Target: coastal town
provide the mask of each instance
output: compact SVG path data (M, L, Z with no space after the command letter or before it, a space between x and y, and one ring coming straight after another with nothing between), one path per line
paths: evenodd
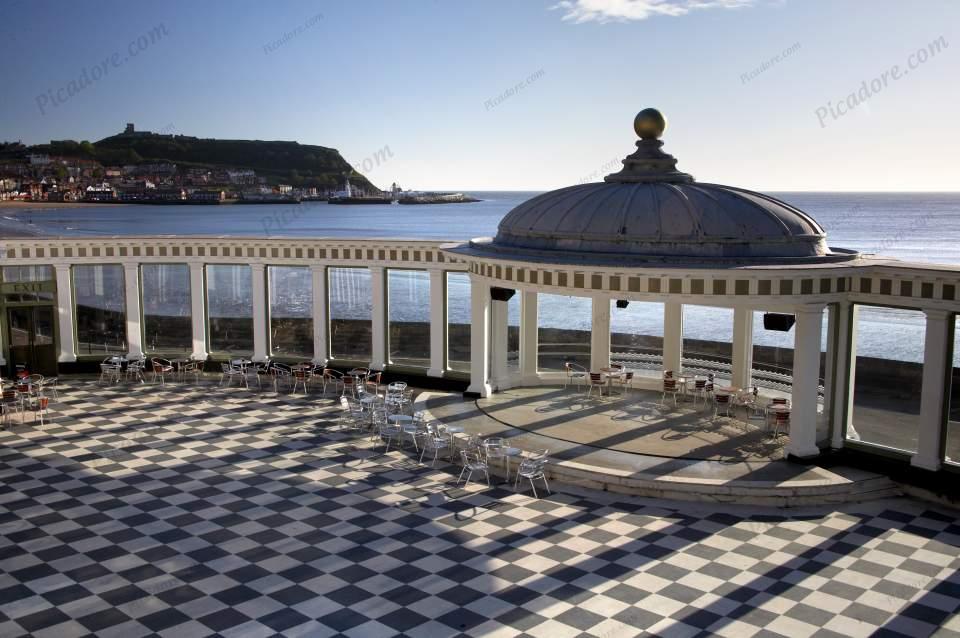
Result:
M112 154L111 159L126 159L130 161L106 161L94 156L101 143L66 141L50 142L51 152L39 152L18 142L0 143L0 202L32 203L153 204L266 204L323 201L338 204L365 204L394 203L407 204L462 203L476 200L460 193L440 193L402 190L395 182L388 191L379 190L331 149L324 149L337 157L331 168L329 157L315 160L325 164L322 172L302 174L296 168L281 172L238 166L229 166L138 157L136 153ZM134 123L128 123L124 131L112 139L132 143L179 142L215 143L220 141L136 131ZM304 149L295 143L264 143L269 144L288 144ZM268 157L273 151L265 150L263 154ZM252 140L251 145L262 144Z
M254 169L185 166L165 161L118 164L105 164L97 160L43 153L30 153L21 158L0 160L0 201L37 202L144 203L160 204L175 203L203 204L208 203L247 202L268 203L326 199L338 196L338 190L279 183L270 185L266 176L257 174ZM360 196L371 195L361 187L354 186L349 189ZM125 135L136 135L133 123L126 125ZM344 175L344 181L349 184L349 175Z

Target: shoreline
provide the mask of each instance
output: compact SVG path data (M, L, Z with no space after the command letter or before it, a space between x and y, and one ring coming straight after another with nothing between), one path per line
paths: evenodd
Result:
M128 206L133 205L128 203L108 204L101 202L34 202L12 201L0 201L0 210L8 209L31 210L56 209L65 208L81 208L99 205L122 206Z

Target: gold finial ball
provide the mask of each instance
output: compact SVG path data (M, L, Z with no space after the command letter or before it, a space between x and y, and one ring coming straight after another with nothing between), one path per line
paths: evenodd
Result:
M658 110L654 108L645 108L636 115L634 122L634 129L637 135L642 139L659 139L663 134L667 126L667 121L664 115Z

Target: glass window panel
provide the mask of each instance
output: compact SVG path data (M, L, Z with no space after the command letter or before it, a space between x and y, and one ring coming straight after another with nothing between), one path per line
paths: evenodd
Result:
M252 355L254 346L253 323L252 277L250 266L246 265L207 265L207 299L210 351L216 353L228 353L232 355Z
M72 267L76 315L77 351L79 355L88 355L127 352L126 332L124 275L122 265L78 265Z
M950 372L949 401L947 416L945 443L945 462L952 465L960 465L960 322L956 322L956 316L954 316L954 327L952 363Z
M364 268L329 268L330 339L332 357L361 361L369 361L372 355L372 295L370 270Z
M627 308L616 308L616 300L611 300L611 361L621 363L634 370L646 370L659 376L662 368L663 333L664 307L662 303L650 302L630 301Z
M540 293L538 297L538 369L543 370L556 371L563 370L564 361L570 361L589 369L591 349L592 303L591 298Z
M190 276L189 267L185 264L143 264L141 268L142 304L145 345L146 352L186 352L192 350L192 314Z
M311 270L307 267L270 266L267 270L269 279L271 347L273 356L308 358L313 358L313 328L312 309L313 299Z
M522 295L522 290L517 290L513 297L507 303L508 333L508 349L507 366L509 372L519 371L520 363L520 306Z
M388 306L390 362L420 367L428 367L430 359L430 275L425 271L397 270L389 269L387 273L388 281Z
M919 311L860 305L857 311L855 349L856 360L852 419L847 432L847 438L909 452L916 452L920 406L924 349L925 315Z
M471 288L469 275L464 273L457 273L449 272L447 276L447 332L448 354L448 368L455 371L470 372L471 342Z
M24 282L49 281L55 278L52 266L46 265L23 265L19 266L4 266L2 270L3 278L3 282Z
M684 371L700 373L714 373L720 378L729 379L732 362L733 309L685 304L683 308L683 320L682 367Z

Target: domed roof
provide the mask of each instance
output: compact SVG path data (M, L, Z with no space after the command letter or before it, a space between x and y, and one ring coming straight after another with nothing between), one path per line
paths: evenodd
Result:
M537 196L517 206L501 220L494 243L497 247L672 257L687 256L729 258L806 257L825 256L828 252L823 228L808 215L781 201L759 193L713 184L654 182L625 183L602 182L564 188Z
M696 182L691 175L676 170L677 159L661 150L663 142L658 139L666 129L666 119L656 109L645 109L636 116L633 127L639 138L636 151L623 160L623 170L607 176L603 182L578 185L547 192L518 205L502 219L494 240L475 240L458 252L541 261L569 262L654 261L717 262L814 262L844 260L857 256L851 251L832 251L827 247L825 231L812 217L786 203L766 195L734 187Z

